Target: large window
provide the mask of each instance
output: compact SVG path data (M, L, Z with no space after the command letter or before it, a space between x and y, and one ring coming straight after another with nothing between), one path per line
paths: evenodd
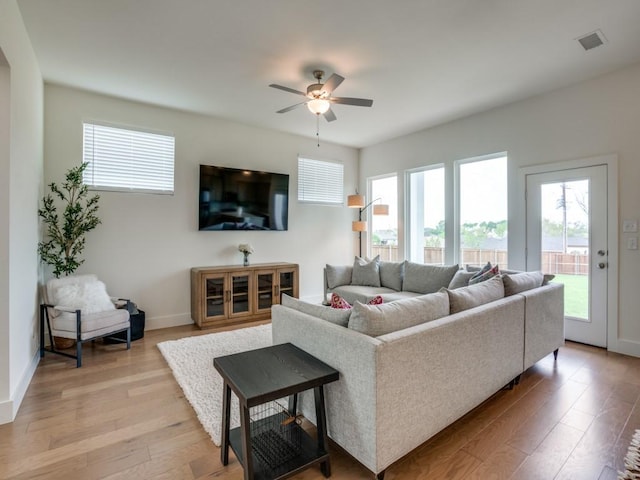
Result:
M416 263L435 264L445 264L445 170L443 165L409 172L407 177L408 187L408 218L407 259Z
M102 190L146 192L172 194L174 189L174 170L175 140L172 135L160 134L89 123L83 123L83 161L88 164L83 176L83 182L94 189Z
M462 265L481 266L489 262L502 268L507 268L507 156L503 154L457 162L458 172L459 224L459 256L458 263Z
M388 215L375 215L371 214L370 242L371 248L370 254L372 258L379 254L382 261L399 261L398 244L398 234L397 175L387 177L372 179L370 181L370 201L374 204L384 204L389 206ZM373 213L373 209L370 208L366 210Z
M342 163L298 157L298 201L308 203L336 205L342 205L344 202L344 186L343 177L344 167Z

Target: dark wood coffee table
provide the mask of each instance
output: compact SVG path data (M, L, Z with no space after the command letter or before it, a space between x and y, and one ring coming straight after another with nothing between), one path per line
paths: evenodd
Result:
M323 385L338 380L340 372L291 344L287 343L220 357L214 359L214 366L224 380L221 458L223 465L228 465L228 452L230 446L243 467L245 479L284 479L318 462L325 477L331 476L327 437ZM289 414L275 407L273 415L251 419L250 408L260 406L288 396L288 411L295 417L297 405L297 394L310 389L314 389L317 424L317 440L311 438ZM239 398L241 426L230 430L230 416L231 390Z

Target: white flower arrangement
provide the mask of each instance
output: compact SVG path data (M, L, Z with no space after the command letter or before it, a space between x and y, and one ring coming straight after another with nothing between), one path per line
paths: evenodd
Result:
M253 253L254 251L253 247L249 244L239 244L238 246L238 250L244 254L247 255Z

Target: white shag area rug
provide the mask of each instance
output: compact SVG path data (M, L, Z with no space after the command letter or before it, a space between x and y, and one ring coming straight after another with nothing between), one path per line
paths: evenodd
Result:
M618 479L621 480L640 480L640 430L636 430L633 436L624 461L625 467L625 472L619 472Z
M271 323L258 326L164 342L157 345L172 371L185 396L192 406L205 430L211 437L215 445L220 446L221 442L222 398L223 380L213 366L213 358L272 345ZM240 425L238 399L232 394L231 411L231 429Z

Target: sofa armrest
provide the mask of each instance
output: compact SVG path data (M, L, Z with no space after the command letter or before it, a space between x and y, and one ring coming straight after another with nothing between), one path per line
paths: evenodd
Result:
M325 400L327 416L327 427L329 436L371 470L377 473L376 466L376 350L382 343L377 339L281 305L273 305L272 310L272 328L274 344L289 342L316 357L339 371L341 379L325 386ZM315 423L315 414L312 391L300 395L300 404L303 415Z
M564 344L564 285L560 283L552 283L534 289L525 291L518 294L525 298L525 340L524 371Z

